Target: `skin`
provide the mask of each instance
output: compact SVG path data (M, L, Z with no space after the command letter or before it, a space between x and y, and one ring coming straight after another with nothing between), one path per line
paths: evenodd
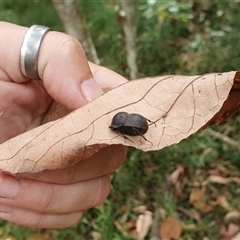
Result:
M38 72L42 81L30 80L23 76L20 69L19 58L21 45L25 34L28 28L0 21L1 34L0 39L0 122L1 129L0 136L0 143L42 124L47 117L49 110L59 103L72 110L82 107L102 94L104 89L111 89L125 82L125 78L110 70L88 62L80 43L73 38L62 33L52 31L47 33L41 45L38 62ZM0 171L0 218L18 224L36 228L66 228L78 222L82 217L84 210L94 207L102 203L108 195L110 190L110 182L108 174L117 169L123 162L126 156L126 148L122 146L109 146L101 150L89 159L79 162L75 165L62 170L46 171L36 174L27 174L15 177Z

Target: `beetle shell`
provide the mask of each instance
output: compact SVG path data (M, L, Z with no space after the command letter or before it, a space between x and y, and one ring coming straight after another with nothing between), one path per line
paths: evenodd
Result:
M123 126L127 119L129 115L127 112L120 112L115 115L114 116L111 123L110 128L110 129L114 130L119 128L119 127Z
M148 130L148 124L147 119L142 116L143 115L133 113L129 114L125 112L118 112L113 118L110 126L109 127L111 130L124 134L131 136L137 136L145 134Z

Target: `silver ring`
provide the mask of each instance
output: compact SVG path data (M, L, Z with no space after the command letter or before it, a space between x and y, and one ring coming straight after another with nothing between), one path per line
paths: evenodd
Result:
M36 80L40 80L38 73L38 57L39 51L43 38L47 32L51 30L51 29L45 26L38 25L34 25L30 27L25 35L21 48L20 55L20 68L23 75L28 78Z

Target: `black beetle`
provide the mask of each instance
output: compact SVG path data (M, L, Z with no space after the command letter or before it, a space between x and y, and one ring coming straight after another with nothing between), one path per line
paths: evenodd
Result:
M147 142L148 140L144 137L143 133L144 135L148 130L149 125L148 122L153 122L151 121L139 114L133 113L130 114L126 112L120 112L115 115L114 116L111 123L109 127L110 129L119 133L123 135L123 137L129 140L125 135L134 136L142 136Z

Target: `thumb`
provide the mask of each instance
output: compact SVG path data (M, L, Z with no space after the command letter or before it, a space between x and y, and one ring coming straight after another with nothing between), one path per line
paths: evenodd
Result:
M43 82L45 87L49 94L54 100L72 110L73 110L82 106L102 95L103 91L94 79L86 58L84 51L80 43L72 37L59 32L48 32L44 38L39 52L38 69L38 73Z

